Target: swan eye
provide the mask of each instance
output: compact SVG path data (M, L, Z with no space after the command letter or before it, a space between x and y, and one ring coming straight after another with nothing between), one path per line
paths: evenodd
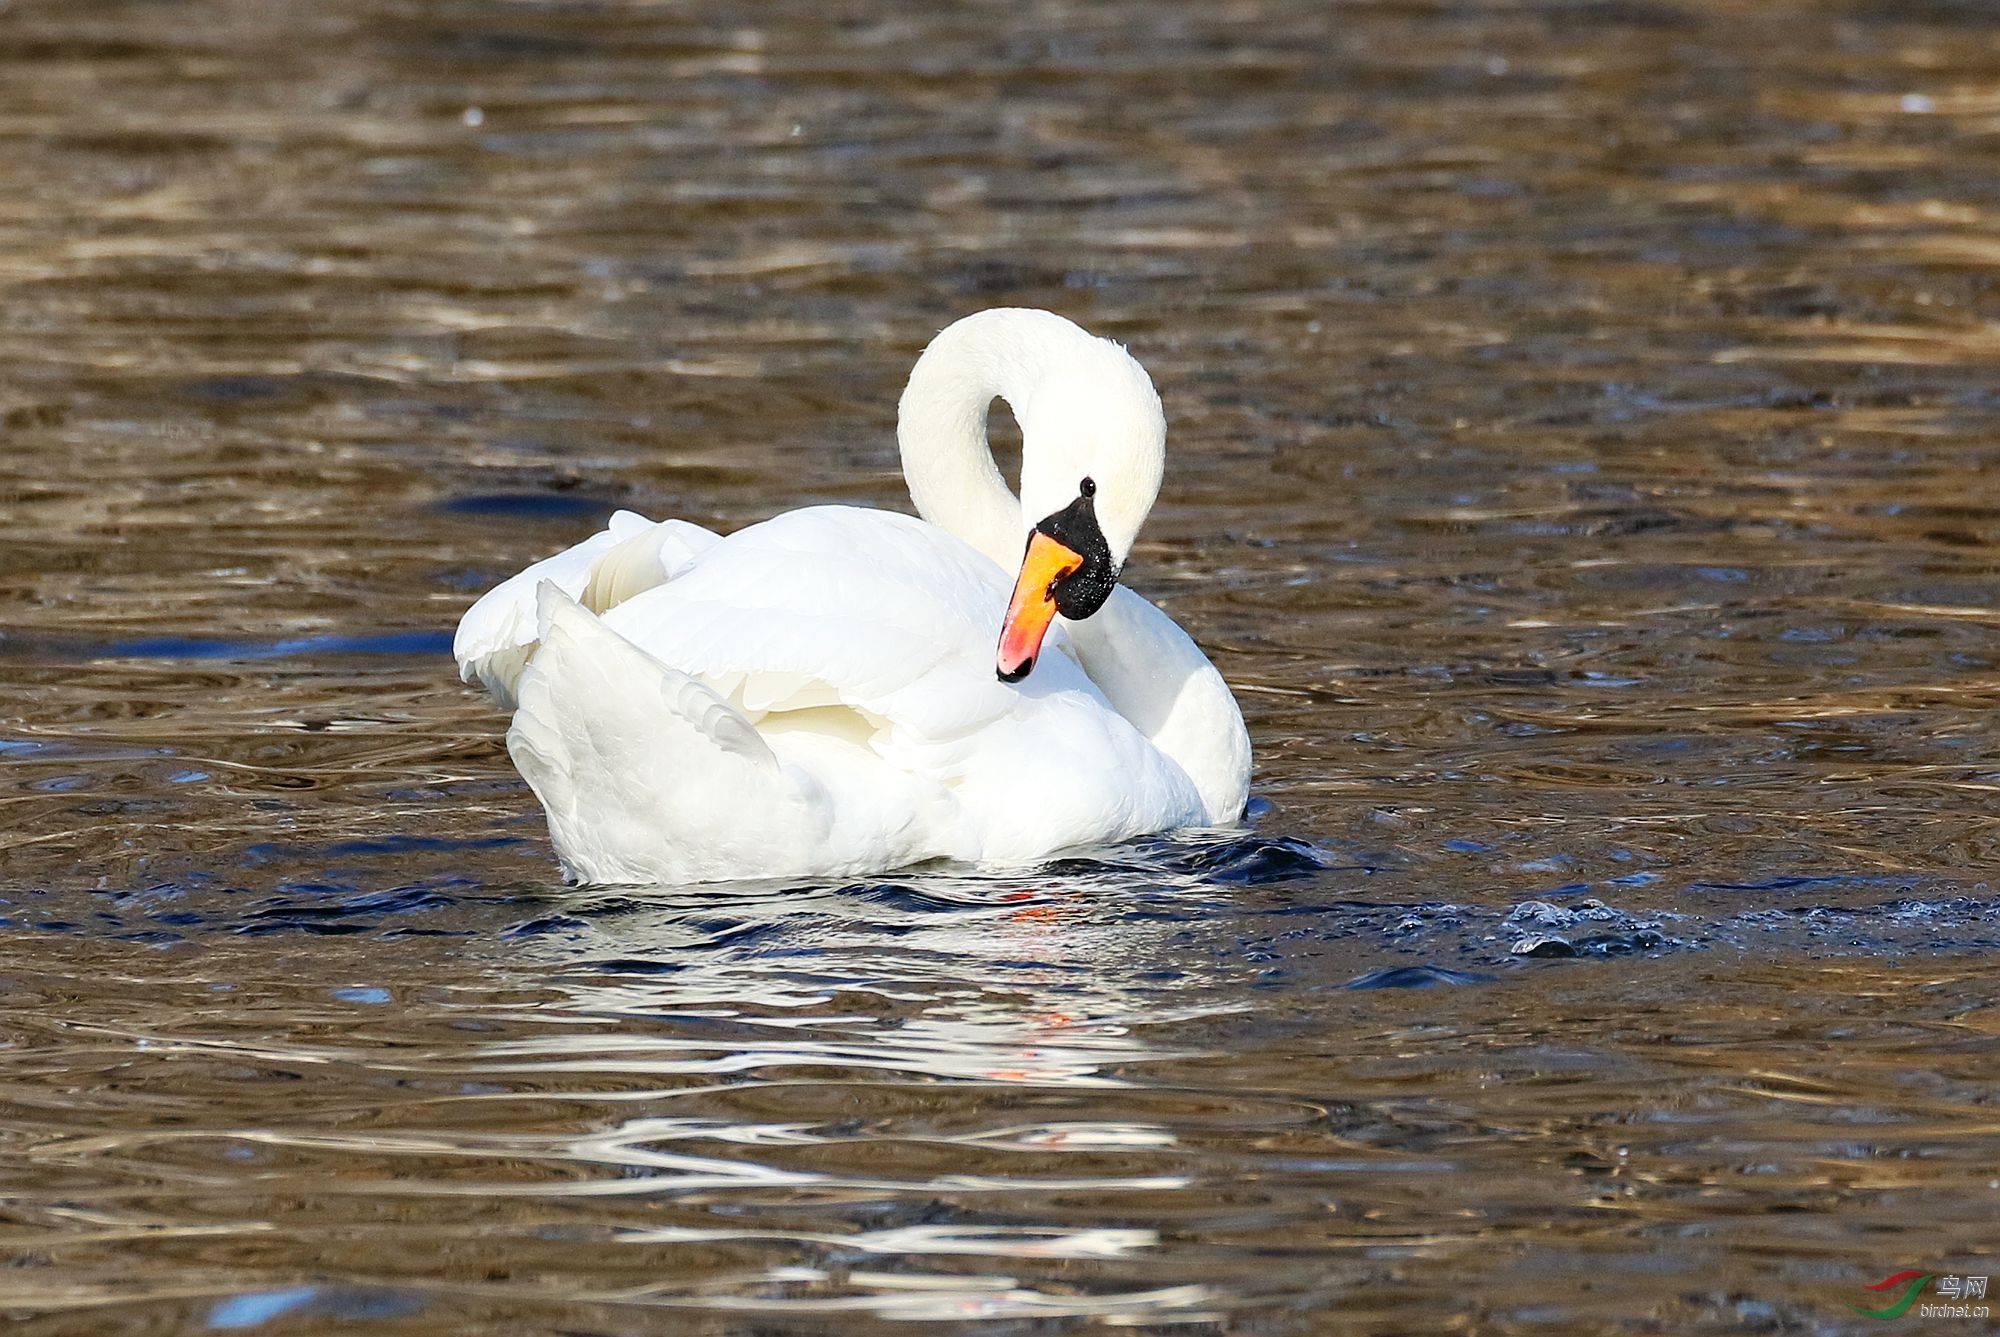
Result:
M1093 497L1097 489L1095 480L1087 476L1081 479L1079 486L1079 494L1086 498Z

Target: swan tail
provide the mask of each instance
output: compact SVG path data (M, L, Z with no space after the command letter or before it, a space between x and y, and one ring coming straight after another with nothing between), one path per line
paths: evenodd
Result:
M655 523L635 513L622 510L613 516L607 529L555 555L534 564L489 591L461 618L452 647L464 681L480 683L504 708L518 704L517 684L538 646L538 591L545 581L599 614L640 592L670 580L719 539L713 533L685 521L669 520Z
M572 880L601 883L693 882L771 865L815 835L814 808L747 717L700 681L657 660L609 627L551 580L536 592L538 648L517 680L519 705L508 735L509 752L545 808L555 849Z

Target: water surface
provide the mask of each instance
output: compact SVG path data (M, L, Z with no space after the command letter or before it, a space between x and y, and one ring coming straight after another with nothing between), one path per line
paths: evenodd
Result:
M2000 27L1979 3L1295 3L887 6L109 0L0 10L0 681L0 1262L0 1309L22 1333L1145 1331L1874 1331L1863 1286L1899 1270L1992 1272L2000 1170L1994 587ZM1237 687L1258 744L1257 825L1238 840L1152 840L1009 878L935 869L850 885L564 890L493 711L451 673L448 630L478 591L626 506L728 528L814 501L898 505L893 404L916 350L953 317L1001 303L1049 306L1129 343L1161 385L1172 423L1170 478L1127 577L1191 628Z

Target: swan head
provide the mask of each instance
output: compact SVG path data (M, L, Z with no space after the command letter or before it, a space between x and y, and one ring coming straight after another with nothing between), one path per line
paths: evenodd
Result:
M1165 422L1159 397L1145 369L1120 346L1063 323L1077 338L1063 340L1062 355L1011 404L1022 432L1021 512L1028 531L1023 559L1000 639L995 666L1002 681L1017 681L1031 671L1047 631L1057 613L1071 621L1090 617L1108 600L1141 527L1156 499L1164 468Z

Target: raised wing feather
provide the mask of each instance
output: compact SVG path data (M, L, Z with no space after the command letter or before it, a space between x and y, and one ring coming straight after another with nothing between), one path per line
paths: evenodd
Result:
M653 522L635 513L622 510L614 514L605 530L528 567L486 593L461 619L454 638L453 652L464 681L478 681L503 707L516 705L516 684L537 642L537 592L544 581L599 612L668 579L718 540L713 533L683 520Z

